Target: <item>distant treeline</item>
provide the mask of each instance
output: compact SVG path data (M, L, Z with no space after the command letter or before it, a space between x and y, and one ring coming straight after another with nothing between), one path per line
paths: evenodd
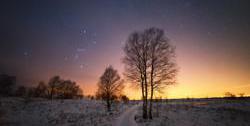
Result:
M43 81L39 82L37 86L33 87L21 86L17 86L16 83L16 77L14 76L10 76L5 74L1 74L3 75L0 75L0 95L3 96L7 96L26 97L36 97L52 99L65 99L82 98L83 96L83 92L81 88L74 81L61 79L59 76L55 76L50 79L48 83L46 83Z

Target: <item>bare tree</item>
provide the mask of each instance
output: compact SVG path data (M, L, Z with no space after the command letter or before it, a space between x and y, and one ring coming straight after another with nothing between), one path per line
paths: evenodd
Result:
M122 103L128 103L129 102L129 98L125 95L121 95L123 96L120 96L120 100L124 102Z
M239 96L240 98L244 98L245 94L246 93L239 93Z
M98 89L97 94L101 96L102 99L106 101L107 110L110 111L111 111L111 106L112 102L114 99L114 97L118 97L121 93L124 87L123 82L120 77L117 71L111 66L110 66L106 68L103 74L100 78L100 80L98 84Z
M224 97L227 98L235 98L236 96L236 95L230 92L225 92L224 96L225 95Z
M44 83L46 82L40 81L35 90L35 93L36 97L46 97L48 94L48 89L47 91L48 88L46 84Z
M165 86L173 84L177 81L175 81L177 70L175 60L175 48L171 45L170 44L168 39L164 35L164 31L160 29L156 28L149 28L144 31L143 37L145 41L148 41L149 45L148 54L150 58L149 57L150 66L148 67L150 76L150 101L149 114L149 118L152 119L152 107L154 92L156 91L161 92L165 87Z
M68 80L61 80L61 82L59 86L58 84L57 92L59 96L60 97L64 99L71 99L75 97L79 97L77 96L82 94L82 90L80 88L74 81Z
M149 114L149 118L152 119L152 105L154 93L156 91L161 92L164 87L171 84L174 84L177 71L175 60L175 48L169 44L168 39L164 35L164 31L160 29L156 28L150 28L140 32L135 32L130 35L128 40L124 48L125 55L124 59L125 67L125 74L128 80L140 87L142 92L143 106L143 118L146 119L148 118L147 112L148 106L148 95L150 92L150 101Z
M147 105L148 89L147 70L146 72L148 65L148 57L147 53L148 45L143 41L142 36L140 32L133 32L129 37L124 48L125 56L123 59L123 61L125 64L125 73L124 73L126 77L131 83L136 85L136 86L141 88L143 104L142 110L143 108L143 117L144 119L148 118L147 113Z
M56 88L60 85L62 81L60 77L59 76L55 76L50 79L48 84L49 88L49 95L51 100L52 100L56 92Z

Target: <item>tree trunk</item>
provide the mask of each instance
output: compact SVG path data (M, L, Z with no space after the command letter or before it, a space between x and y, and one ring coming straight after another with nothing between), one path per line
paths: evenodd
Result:
M110 112L111 110L111 105L110 100L106 100L107 104L107 111Z
M152 111L153 97L153 88L151 86L151 92L150 103L149 114L149 118L152 119Z
M144 87L145 89L144 84L144 79L142 73L141 76L141 85L142 95L143 107L142 105L143 114L143 118L146 119L147 117L147 113L145 99L145 94Z
M149 114L149 118L152 119L152 106L153 102L152 104L153 100L154 86L154 81L153 77L154 69L154 61L152 61L151 68L151 76L150 74L151 79L149 80L151 80L150 84L151 86L151 90L150 103Z
M147 98L148 94L148 89L147 80L146 73L144 78L145 84L145 102L144 111L146 114L145 113L145 118L143 119L147 119L148 117L147 113L148 111L148 96Z
M50 94L51 101L53 98L54 88L52 86Z

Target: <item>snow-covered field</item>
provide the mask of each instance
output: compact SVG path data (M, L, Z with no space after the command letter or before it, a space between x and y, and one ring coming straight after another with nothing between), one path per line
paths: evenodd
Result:
M250 126L250 100L226 100L220 99L218 100L211 100L205 101L207 100L199 101L189 101L191 102L183 101L176 102L162 103L158 104L158 115L157 112L157 105L154 106L154 119L150 121L143 121L140 117L137 119L137 123L141 126ZM140 111L139 114L141 113Z
M250 99L238 100L225 100L221 99L199 100L174 100L167 102L159 102L158 104L154 104L154 109L153 113L154 119L147 121L141 119L141 104L125 104L117 104L113 106L112 114L108 114L106 111L105 105L102 101L88 100L53 100L53 101L41 99L34 99L30 100L19 98L0 98L0 126L105 126L118 125L122 126L136 124L139 126L250 126Z
M127 105L117 104L113 107L113 114L107 114L104 102L92 100L53 100L53 101L41 99L26 100L21 98L0 98L0 126L51 126L49 125L58 126L99 126L107 126L112 125L113 120L119 116L122 111L126 109Z

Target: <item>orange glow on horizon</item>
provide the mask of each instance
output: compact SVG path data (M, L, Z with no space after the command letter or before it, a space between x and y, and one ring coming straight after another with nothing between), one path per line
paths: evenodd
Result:
M245 96L250 96L250 75L249 70L250 68L247 62L244 62L244 57L237 57L234 61L232 55L228 55L220 51L216 52L212 52L205 49L200 49L195 46L188 46L184 44L180 44L175 46L178 47L176 51L177 57L177 64L179 67L179 72L177 76L177 84L169 86L165 89L165 93L160 95L163 98L196 98L219 97L223 97L225 92L231 92L237 95L244 92ZM82 87L85 95L94 95L96 91L96 85L100 76L104 70L105 66L100 66L100 68L94 68L94 76L91 76L91 78L75 78ZM122 55L122 49L121 52L116 54L112 54L112 57L104 56L98 60L98 62L107 61L109 62L105 65L112 64L116 70L117 69L120 75L122 75L124 64L122 64L120 60ZM133 88L128 84L126 84L126 88L123 93L131 99L141 99L141 91ZM180 39L177 41L185 41ZM118 41L117 39L112 41ZM184 40L187 41L192 41L190 40Z

